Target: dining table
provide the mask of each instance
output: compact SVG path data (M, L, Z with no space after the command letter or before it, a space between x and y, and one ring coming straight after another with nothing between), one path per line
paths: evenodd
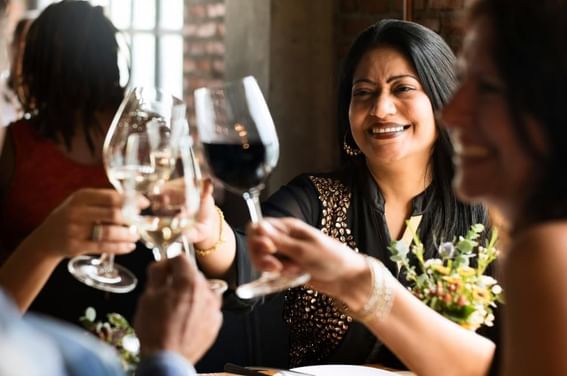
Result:
M379 365L371 364L373 365L367 365L368 367L375 368L388 371L396 375L403 376L415 376L417 375L409 371L395 370L390 368ZM224 372L216 372L212 373L200 373L197 375L202 376L236 376L238 375L234 373ZM277 372L262 371L267 375L273 375Z

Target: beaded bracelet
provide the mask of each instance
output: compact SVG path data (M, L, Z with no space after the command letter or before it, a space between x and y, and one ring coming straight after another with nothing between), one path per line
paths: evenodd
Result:
M365 256L365 260L371 273L371 285L372 287L371 294L364 306L356 312L352 312L352 317L359 321L364 323L368 321L372 318L377 317L381 320L384 320L390 312L393 304L393 290L395 281L389 270L377 259L369 256Z
M206 256L211 254L215 252L222 243L224 243L222 236L224 228L224 215L221 209L216 206L215 207L215 208L218 214L220 222L219 229L219 235L218 239L211 247L204 249L202 249L195 247L195 253L199 256Z

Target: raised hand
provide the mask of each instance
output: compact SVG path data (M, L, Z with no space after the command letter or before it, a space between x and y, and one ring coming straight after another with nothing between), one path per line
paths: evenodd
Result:
M136 331L141 343L141 350L142 356L147 356L160 351L171 351L179 353L194 364L198 361L214 342L222 322L222 314L220 310L220 297L209 289L208 284L203 276L185 256L181 255L175 258L161 261L150 265L146 289L139 302L134 324Z

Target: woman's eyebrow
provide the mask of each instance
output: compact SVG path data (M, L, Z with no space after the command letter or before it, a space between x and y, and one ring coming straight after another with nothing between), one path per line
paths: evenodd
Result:
M397 75L389 77L386 81L388 83L392 82L392 81L404 78L412 78L417 81L419 81L419 80L415 75L409 74L400 74L402 75Z

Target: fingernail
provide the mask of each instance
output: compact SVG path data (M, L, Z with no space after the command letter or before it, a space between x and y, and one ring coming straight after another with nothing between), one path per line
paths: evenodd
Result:
M277 230L276 229L273 225L266 221L261 221L258 225L266 232L271 235L273 235L277 234Z

